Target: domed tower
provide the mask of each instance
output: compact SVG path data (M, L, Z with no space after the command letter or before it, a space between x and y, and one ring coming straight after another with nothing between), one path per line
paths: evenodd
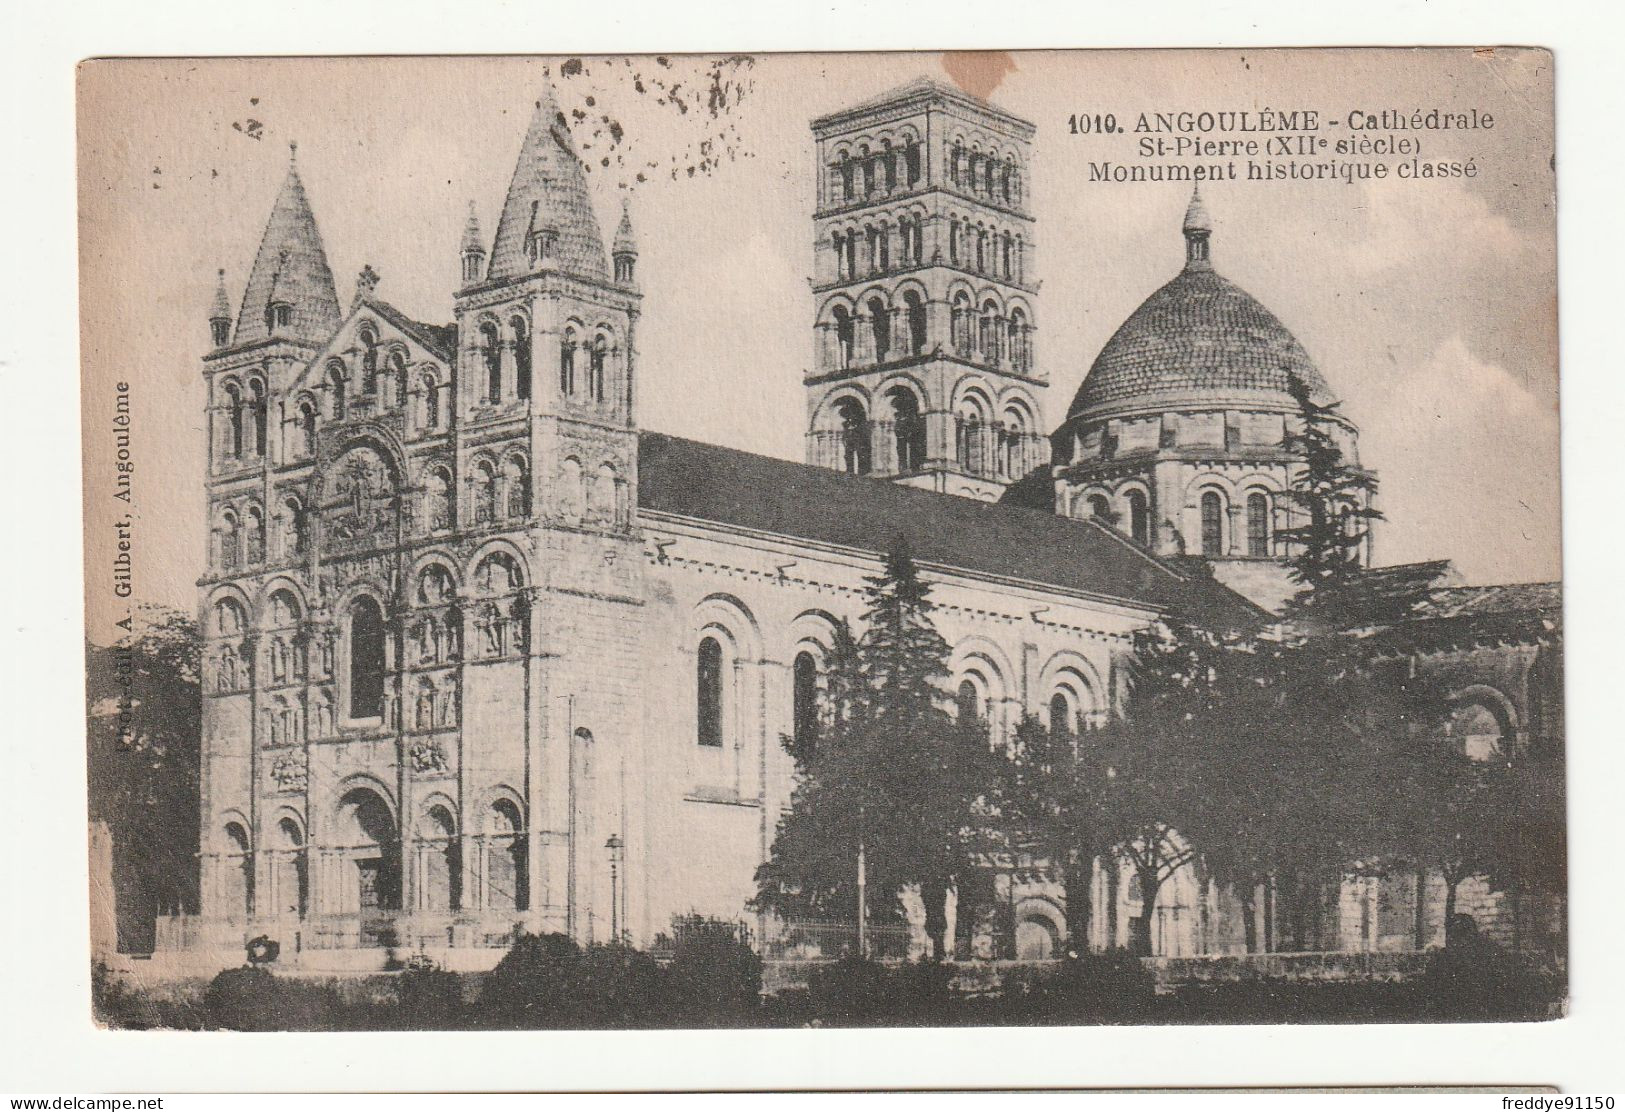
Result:
M815 233L815 363L806 375L809 463L985 500L995 500L1011 484L1048 463L1040 401L1046 381L1033 356L1035 294L1034 229L1027 186L1033 124L955 88L921 79L865 103L813 120L819 170Z
M1302 465L1287 436L1303 422L1288 383L1296 375L1317 405L1336 401L1329 386L1299 341L1265 306L1214 269L1211 252L1213 226L1199 189L1193 192L1181 226L1186 249L1184 270L1145 301L1111 337L1092 366L1055 436L1055 511L1073 517L1100 516L1162 556L1204 556L1218 579L1272 611L1295 592L1284 563L1289 554L1279 534L1294 523L1289 490ZM1345 457L1357 463L1357 428L1340 417Z

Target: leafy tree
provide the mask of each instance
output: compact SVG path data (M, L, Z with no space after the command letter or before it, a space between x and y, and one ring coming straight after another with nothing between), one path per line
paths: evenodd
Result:
M112 646L87 645L87 767L90 819L107 823L113 842L114 890L122 949L144 949L152 944L153 917L160 911L192 910L197 907L198 787L201 734L201 695L199 679L199 635L195 621L185 614L154 607L138 610L126 635Z
M800 775L787 816L781 821L770 860L759 869L757 906L793 914L806 911L839 915L855 905L856 864L861 850L874 905L895 904L905 887L918 887L935 961L946 956L947 899L956 882L976 868L976 840L992 819L983 797L998 770L981 723L957 721L947 708L948 646L933 624L930 593L902 539L885 559L881 574L867 578L867 604L862 633L851 646L837 645L829 671L831 704L814 753L796 753Z
M1299 375L1288 372L1288 388L1299 409L1300 425L1288 431L1284 447L1303 456L1304 469L1295 476L1288 494L1300 524L1278 531L1278 538L1292 547L1291 575L1302 589L1289 607L1287 616L1300 624L1311 624L1320 628L1347 629L1369 613L1362 557L1373 524L1384 517L1372 504L1379 487L1377 476L1346 458L1341 444L1344 431L1337 403L1318 404Z

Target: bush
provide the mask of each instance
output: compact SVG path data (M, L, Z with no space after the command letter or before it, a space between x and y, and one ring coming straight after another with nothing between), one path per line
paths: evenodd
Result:
M780 1005L780 1012L800 1012L802 1020L835 1025L948 1025L954 1019L959 1001L950 984L954 973L950 966L924 961L891 967L869 960L847 957L811 970L805 992L790 996Z
M280 979L263 967L245 966L222 971L212 980L203 997L208 1026L248 1031L295 1030L319 1030L344 1024L345 1009L334 986L308 984Z
M1005 1022L1051 1022L1058 1023L1143 1021L1155 998L1155 977L1136 957L1120 948L1106 953L1071 957L1049 968L1011 970L1002 989Z
M481 996L482 1012L489 1022L506 1027L531 1028L568 1026L570 1005L579 989L579 974L582 957L581 949L567 936L557 933L541 935L522 933L487 978Z
M1473 934L1467 942L1431 952L1425 972L1413 983L1436 1018L1459 1020L1531 1020L1552 1018L1563 1013L1567 987L1561 976L1534 968L1526 961Z
M673 958L666 972L670 1010L668 1018L683 1025L733 1025L753 1023L758 1019L762 981L762 962L736 924L694 915L673 920Z
M650 955L621 943L591 945L585 952L577 968L578 979L572 996L568 1026L625 1028L659 1026L667 1010L664 972Z
M425 956L420 955L407 959L397 981L398 1025L403 1028L441 1029L458 1025L463 1016L464 1008L461 979Z

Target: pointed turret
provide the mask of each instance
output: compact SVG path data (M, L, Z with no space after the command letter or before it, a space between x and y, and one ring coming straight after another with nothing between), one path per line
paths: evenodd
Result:
M635 284L635 269L638 252L630 214L630 198L623 200L622 215L616 231L612 247L615 280L617 284L628 286Z
M474 202L470 200L468 204L468 214L464 229L460 251L462 266L462 281L465 288L479 281L483 275L486 252Z
M274 336L323 343L341 323L341 312L325 250L298 171L295 148L292 144L288 173L271 212L251 272L237 322L235 339L240 344Z
M567 126L549 85L538 99L504 203L492 249L488 279L494 281L543 270L559 270L602 281L609 275L601 234L591 203L584 169L574 152Z
M1182 230L1187 246L1187 269L1205 269L1211 267L1209 241L1212 231L1212 224L1197 185L1194 189L1182 223Z
M217 284L209 320L212 343L216 349L226 347L230 341L232 313L230 299L226 288L224 267L217 270Z

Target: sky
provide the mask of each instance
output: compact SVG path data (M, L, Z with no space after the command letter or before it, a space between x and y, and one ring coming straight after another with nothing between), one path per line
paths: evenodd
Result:
M96 61L80 68L81 340L86 461L87 577L93 636L120 503L112 498L112 383L133 386L138 600L192 610L205 546L202 358L217 267L237 300L296 140L300 170L345 305L363 264L382 275L378 294L418 320L448 322L469 201L490 237L538 89L550 79L575 128L607 244L626 197L639 235L642 290L637 421L643 427L785 458L802 458L806 413L801 379L812 358L813 147L808 121L923 75L957 82L1037 125L1031 164L1038 367L1047 377L1045 428L1058 424L1095 356L1119 324L1182 265L1187 184L1091 182L1090 162L1135 163L1134 135L1073 135L1068 116L1111 112L1126 127L1142 112L1312 109L1341 122L1350 110L1474 109L1496 118L1491 130L1413 133L1428 160L1474 161L1471 180L1214 182L1204 187L1215 267L1269 307L1302 342L1361 429L1361 458L1381 479L1378 563L1450 557L1470 583L1547 580L1561 577L1551 59L1539 51L1298 50L690 57Z

